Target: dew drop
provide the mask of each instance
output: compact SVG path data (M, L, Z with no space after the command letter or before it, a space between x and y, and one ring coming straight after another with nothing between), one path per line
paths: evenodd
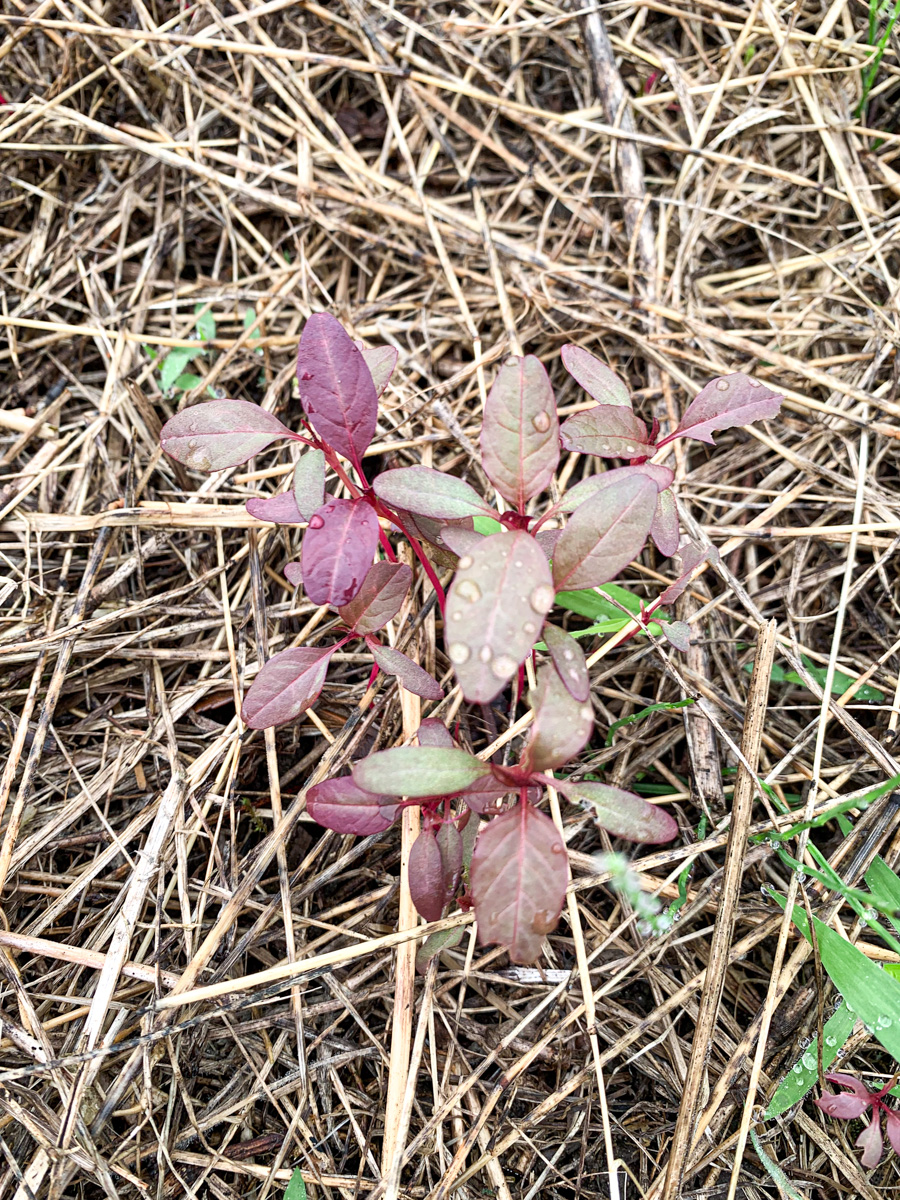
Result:
M308 371L304 371L300 377L301 381L308 381L313 378L313 374Z
M469 646L460 642L450 644L448 648L448 656L453 663L460 666L469 660L471 652Z
M556 927L556 918L554 914L548 910L537 910L534 915L532 922L532 928L535 933L544 934L551 932Z
M474 603L481 599L482 594L480 588L474 581L466 579L461 581L456 588L457 595L462 599Z
M629 445L625 447L626 454L627 453L633 453L635 449L634 447Z
M553 604L555 596L555 592L551 585L545 584L539 584L532 592L529 599L531 607L537 612L543 615L549 611Z
M551 420L548 413L541 411L532 418L532 424L536 431L543 433L548 431L551 424Z
M537 628L534 622L530 621L526 621L523 626L523 631L532 636L535 633Z
M729 382L725 379L719 379L716 384L716 389L720 391L728 391L730 386Z
M465 570L471 567L473 563L473 559L471 555L465 555L458 561L458 569Z
M603 443L605 444L602 444L602 449L605 450L609 450L611 446L607 443Z
M578 669L574 667L571 667L568 672L569 678L574 681L578 681L580 677L580 673Z
M451 614L453 620L457 621L461 620L463 616L462 611L458 610Z
M583 719L587 721L593 719L593 709L589 706L586 705L581 708L580 713Z
M836 1044L836 1039L831 1035L825 1037L825 1042L826 1046L830 1047L834 1047Z
M802 1065L808 1070L814 1070L816 1067L816 1059L811 1053L804 1053L802 1060Z
M798 1062L794 1065L793 1070L795 1072L801 1072L803 1068L801 1062Z
M499 679L505 679L511 676L515 672L517 665L516 661L512 658L506 655L499 655L493 659L491 666L491 670L494 676Z
M322 529L325 523L323 518L319 514L314 514L309 521L309 528L314 529Z
M560 854L564 852L564 845L560 842L554 842L551 846L551 852L555 854Z
M750 379L748 382L750 387L757 388L761 386L760 382L755 379Z
M482 662L486 662L490 661L493 655L493 651L489 645L483 645L479 652L479 658Z
M566 661L570 661L574 658L574 653L571 649L567 648L564 652L563 656Z
M521 569L524 563L520 560L516 560L514 564L514 565L517 569Z
M877 1023L879 1028L884 1029L890 1028L892 1025L892 1018L885 1016L880 1016Z

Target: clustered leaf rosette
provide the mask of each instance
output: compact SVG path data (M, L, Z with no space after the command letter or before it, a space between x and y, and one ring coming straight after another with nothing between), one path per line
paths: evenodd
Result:
M893 1078L879 1091L871 1092L863 1082L854 1076L844 1073L826 1073L825 1078L828 1082L849 1089L835 1094L823 1092L822 1096L813 1102L823 1111L834 1118L847 1120L861 1117L871 1108L869 1122L860 1134L855 1144L863 1150L860 1161L867 1168L875 1167L881 1161L883 1150L882 1116L886 1127L889 1142L895 1153L900 1154L900 1114L885 1103L884 1098L895 1083Z
M378 669L428 701L443 697L439 682L378 634L401 611L414 576L397 561L385 528L402 531L431 581L442 611L446 654L466 701L488 705L516 678L542 638L547 652L529 699L535 719L516 766L484 763L458 746L440 720L425 719L415 745L382 751L355 764L352 775L325 781L308 790L308 811L323 826L347 833L376 834L387 830L405 804L421 805L424 824L409 861L410 891L422 916L434 921L453 899L467 870L469 889L462 902L474 904L481 941L506 945L514 962L532 961L560 917L568 875L565 846L554 824L536 807L548 785L588 808L612 835L650 843L670 840L678 830L672 818L632 793L598 783L548 777L584 750L594 729L587 664L577 641L547 621L558 592L594 588L612 580L639 555L650 537L663 555L681 555L680 575L638 621L645 626L655 606L675 600L709 552L681 542L671 468L648 460L676 437L692 437L713 444L712 432L775 415L782 398L741 373L713 380L695 397L675 431L661 439L634 414L627 388L611 369L579 346L563 346L563 365L598 404L559 423L553 387L536 356L510 357L501 367L485 401L480 445L483 468L508 510L499 513L463 479L423 465L387 470L368 483L362 461L376 430L378 402L398 358L392 347L364 348L329 314L317 313L304 326L296 372L305 425L296 433L261 407L239 400L212 401L183 410L164 425L160 440L168 455L196 470L222 470L239 465L281 438L305 443L287 491L246 502L250 514L275 523L305 526L300 561L285 564L285 576L315 603L335 608L346 631L332 646L287 648L262 666L244 698L242 717L252 729L292 722L317 700L332 656L352 639L364 640ZM581 481L538 514L527 511L555 476L561 449L628 461ZM665 634L678 650L689 646L690 627L670 622ZM456 567L446 598L432 562ZM476 517L499 520L502 532L483 534L476 529ZM325 492L329 468L345 487L343 498ZM479 831L479 815L492 817Z

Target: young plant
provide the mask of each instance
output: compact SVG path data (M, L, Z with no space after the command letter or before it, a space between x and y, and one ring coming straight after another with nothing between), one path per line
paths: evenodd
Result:
M599 404L559 425L553 387L537 357L509 358L501 367L485 402L481 440L482 467L506 507L500 513L463 479L425 466L397 468L367 479L362 462L376 430L379 400L397 361L392 347L364 348L327 312L309 317L299 345L297 372L304 425L295 432L270 413L244 400L217 400L185 409L165 424L160 439L168 455L194 469L210 471L238 466L282 438L305 444L287 492L246 503L251 515L280 524L306 525L300 561L285 565L285 576L314 603L336 609L345 630L331 646L290 648L264 664L245 695L242 716L251 728L267 728L294 720L317 700L333 653L354 638L364 640L379 669L429 701L444 695L435 678L376 636L402 607L414 573L397 563L391 536L405 536L434 590L441 611L446 655L466 702L489 705L513 682L513 708L523 692L526 659L536 664L531 731L514 766L483 762L458 746L440 720L423 720L416 744L373 754L354 765L352 775L327 780L308 790L308 809L317 822L342 832L370 835L387 829L405 804L421 806L424 826L409 859L409 884L416 905L426 920L438 919L456 895L469 854L468 887L460 902L474 905L481 941L505 945L514 961L532 962L561 913L567 880L566 848L555 824L538 808L548 786L589 809L609 833L636 841L665 842L678 832L672 817L628 791L553 775L581 753L595 729L587 666L578 642L547 619L559 595L592 597L640 554L649 536L664 555L681 554L679 577L654 604L634 610L609 602L646 631L653 613L678 595L707 553L680 541L671 468L648 460L677 436L713 443L712 432L776 414L782 398L740 373L712 381L695 398L675 432L661 439L634 415L626 388L607 366L574 344L563 348L563 364ZM555 502L533 509L554 478L562 447L628 463L583 479ZM446 597L436 568L449 560L456 568ZM671 644L686 649L690 629L671 622ZM345 494L326 494L329 470ZM548 657L535 659L536 644Z
M860 1161L867 1168L876 1167L881 1160L883 1151L882 1115L884 1119L890 1144L895 1153L900 1154L900 1114L885 1103L884 1098L897 1081L895 1076L878 1092L871 1092L863 1082L854 1076L843 1073L829 1073L824 1076L828 1082L849 1089L836 1094L824 1092L821 1097L814 1102L822 1111L836 1119L848 1120L862 1117L867 1110L871 1109L868 1123L859 1136L855 1144L863 1151Z

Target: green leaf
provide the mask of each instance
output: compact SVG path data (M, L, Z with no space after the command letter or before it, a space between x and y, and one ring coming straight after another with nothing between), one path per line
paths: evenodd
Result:
M174 391L187 391L203 384L203 377L190 373L184 373L178 377L173 385Z
M875 965L860 950L814 916L815 937L823 967L836 987L842 993L849 1012L859 1017L877 1040L900 1064L900 983ZM795 905L791 919L805 937L810 940L808 919L801 906ZM782 909L786 909L786 899L775 893L770 893Z
M175 385L177 380L184 372L185 367L196 357L204 352L202 345L172 348L167 355L162 365L160 383L163 392L167 392Z
M818 1036L816 1035L778 1087L764 1115L765 1120L779 1116L798 1103L812 1088L818 1077ZM826 1070L835 1059L851 1034L857 1019L856 1013L849 1010L847 1004L843 1002L825 1023L823 1029L823 1066Z
M797 672L787 670L776 662L771 669L771 682L789 682L805 688L806 684ZM865 702L881 703L885 700L884 692L867 684L862 684L854 694L853 699ZM832 683L832 694L842 696L856 680L836 667ZM826 682L827 668L815 666L805 654L801 660L812 678L823 688ZM752 664L745 664L744 669L749 674L752 669Z
M242 321L245 330L250 328L255 322L257 315L255 311L251 308L246 308L243 314ZM252 344L260 339L261 335L258 328L248 336L248 342ZM262 355L263 351L261 347L257 347L254 351L255 354Z
M213 315L205 303L199 303L194 307L194 312L197 317L196 328L200 338L204 341L208 341L216 337L216 323Z
M635 616L640 614L640 599L624 588L614 583L606 583L600 588L589 588L569 591L564 590L557 593L556 602L561 606L586 618L596 621L614 619L622 623L624 615L619 604ZM669 621L672 617L658 610L654 614L654 618L659 621Z
M285 1190L283 1200L307 1200L307 1192L301 1171L298 1167L293 1173L289 1182Z
M781 1167L769 1157L765 1151L757 1134L754 1130L750 1130L750 1138L757 1156L776 1185L781 1193L790 1200L806 1200L806 1197L791 1184Z
M378 794L401 795L413 798L456 793L491 772L483 762L463 750L426 746L408 746L394 748L374 754L356 763L353 769L353 777L358 786Z
M606 740L606 746L611 746L616 732L619 728L641 720L655 712L677 710L691 705L695 702L691 697L677 702L660 702L648 706L631 715L615 721L609 728Z
M491 517L484 515L475 515L473 519L475 531L486 536L503 531L504 527L501 522Z
M865 875L865 881L875 899L892 908L900 913L900 879L887 865L881 857L876 857ZM900 933L900 921L894 913L888 913L888 918L896 931Z

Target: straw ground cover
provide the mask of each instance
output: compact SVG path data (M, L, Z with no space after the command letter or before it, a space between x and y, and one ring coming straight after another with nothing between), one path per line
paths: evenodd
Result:
M809 1104L753 1125L836 998L814 954L760 887L792 896L881 961L895 961L825 886L787 870L772 845L746 837L781 822L785 805L809 814L897 773L897 372L897 46L884 13L844 0L793 5L659 2L590 6L282 2L246 7L12 2L4 5L0 68L0 258L2 707L0 1196L279 1196L298 1166L313 1196L764 1196L872 1196L897 1183L894 1159L866 1172L845 1129ZM360 840L322 831L304 814L305 788L368 750L409 739L422 714L418 700L382 680L370 691L363 656L337 653L321 702L292 728L249 734L236 719L242 691L266 656L289 645L316 645L333 619L280 576L297 534L248 517L243 502L275 491L293 467L286 452L207 478L162 457L158 430L175 410L214 392L294 413L294 352L306 316L326 306L361 338L400 352L370 452L386 466L427 465L485 483L474 464L481 406L499 361L524 349L544 359L565 413L584 399L559 367L559 347L574 340L606 358L668 429L709 376L745 370L788 397L779 420L672 452L687 531L721 552L678 604L696 637L684 657L641 641L587 640L597 729L582 770L665 803L683 832L676 846L637 854L641 886L680 907L668 932L650 937L594 857L611 846L585 814L563 814L573 874L566 914L536 968L511 968L502 951L478 947L465 911L433 926L463 930L422 975L415 972L416 920L401 869L415 825ZM847 837L831 822L807 836L851 885L879 852L893 866L900 850L888 797L862 813ZM451 687L438 713L484 755L514 747L522 711L464 706ZM426 669L450 677L426 580L395 628ZM886 1080L891 1061L859 1025L842 1060ZM650 550L620 583L649 600L672 575ZM811 862L803 834L790 852ZM785 1173L776 1185L760 1152Z

